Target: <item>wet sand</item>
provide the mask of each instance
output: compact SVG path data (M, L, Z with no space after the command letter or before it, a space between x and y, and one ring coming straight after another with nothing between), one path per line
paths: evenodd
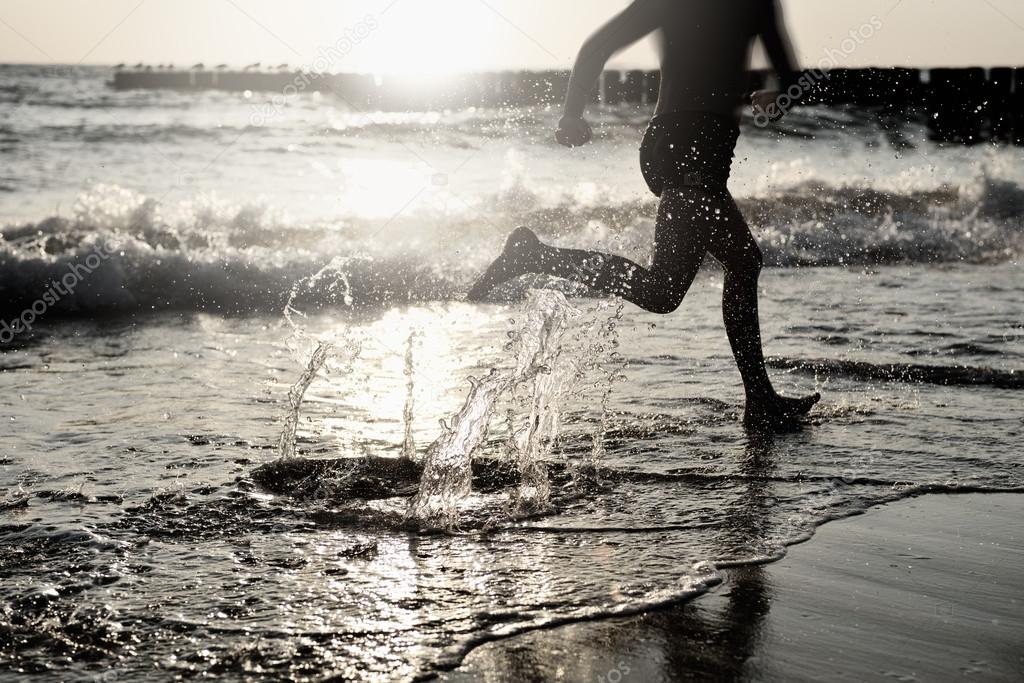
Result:
M791 548L785 560L771 565L726 570L723 583L695 602L642 616L538 631L478 648L467 657L461 668L440 678L446 681L601 681L758 680L787 681L840 680L1022 680L1024 676L1024 568L1024 495L1009 494L933 495L893 504L823 526L810 542Z

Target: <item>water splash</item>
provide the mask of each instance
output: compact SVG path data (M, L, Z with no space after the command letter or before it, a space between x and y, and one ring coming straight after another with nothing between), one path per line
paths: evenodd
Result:
M414 349L416 342L420 335L419 330L413 330L408 338L406 351L404 373L407 378L407 393L406 400L403 410L404 434L402 449L402 458L415 462L417 457L413 430L414 412L415 367L414 362Z
M298 358L309 357L298 379L288 392L289 410L285 417L278 447L279 457L286 460L297 458L296 444L298 427L302 405L306 392L317 376L328 364L339 348L345 352L339 355L345 368L350 369L360 352L359 345L347 337L342 337L340 344L311 334L301 325L297 323L294 316L306 317L295 305L297 299L306 291L320 290L334 296L340 295L340 299L347 307L352 305L351 289L346 269L351 259L336 259L313 275L297 282L293 286L283 312L286 321L292 330L292 334L287 343Z
M298 281L292 286L283 313L286 321L292 329L295 336L300 337L310 337L303 327L295 322L294 315L305 317L304 313L296 308L296 302L304 293L318 291L336 298L340 292L340 300L347 307L351 307L354 302L352 295L352 289L348 273L351 266L355 261L360 260L352 257L336 258L313 275Z
M540 514L548 511L550 491L546 459L550 454L559 430L562 392L571 377L564 359L562 341L570 321L578 316L579 312L569 307L562 295L552 296L537 296L529 307L523 332L517 339L517 372L523 380L532 380L529 420L514 451L520 482L511 499L513 513L521 515Z
M441 433L422 457L423 471L418 491L410 503L406 517L427 528L457 528L461 504L471 492L473 458L487 438L491 418L500 399L511 398L514 406L507 413L509 428L506 452L517 473L516 486L510 493L509 510L513 516L542 514L550 510L550 488L547 464L559 432L562 400L580 379L577 344L567 344L566 333L581 315L557 290L532 291L524 308L523 320L507 347L514 359L514 368L503 371L494 369L483 380L470 379L470 391L461 409L447 422L441 420ZM334 264L295 286L285 312L297 340L315 345L303 372L289 393L289 410L278 449L282 459L296 458L296 434L303 398L312 382L340 347L354 362L359 346L348 340L342 346L312 335L297 323L296 316L303 315L293 304L304 287L340 286L347 301L348 285L342 265ZM402 458L410 463L418 460L414 437L415 348L420 333L413 330L407 341L404 372L407 378ZM612 323L601 321L603 332L578 332L574 340L606 337L615 331ZM526 389L522 402L517 401L520 389ZM525 426L517 426L517 417L525 422Z
M297 381L288 392L289 411L286 415L278 447L279 458L287 460L297 458L296 447L297 429L303 400L306 392L311 384L325 364L333 346L326 343L320 343L312 355L305 369Z
M458 521L458 505L470 494L472 475L472 457L486 437L490 417L497 399L509 386L510 380L493 369L489 376L480 381L470 378L471 390L462 408L451 418L450 425L440 421L442 433L427 451L419 491L410 504L408 518L428 527L449 529L456 528Z
M514 370L503 372L495 369L482 380L471 379L471 390L461 409L451 418L450 425L441 422L442 434L428 449L419 491L410 504L408 518L426 526L451 529L458 525L459 505L470 494L472 477L472 457L484 441L496 403L501 396L511 394L519 385L532 381L533 399L528 427L514 450L521 477L519 489L515 496L520 508L545 509L547 505L547 470L542 460L549 451L558 426L557 391L562 382L562 374L557 372L561 341L569 320L578 315L561 294L550 289L531 292L525 305L526 318L515 340L516 357Z
M600 405L600 416L597 428L592 435L592 445L588 461L583 463L595 470L605 454L604 438L608 430L609 404L611 394L617 381L625 378L624 373L628 363L624 356L618 351L619 343L618 325L622 318L625 304L619 299L614 313L602 324L597 343L591 350L599 359L606 350L610 349L610 362L603 366L599 360L594 364L605 375L599 384L604 384Z

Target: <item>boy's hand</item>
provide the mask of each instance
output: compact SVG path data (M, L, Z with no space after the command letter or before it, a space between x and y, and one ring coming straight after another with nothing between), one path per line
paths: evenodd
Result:
M564 146L571 148L584 145L592 140L593 134L591 127L584 119L580 118L563 117L560 121L556 133L555 137L558 143Z
M751 97L752 104L755 117L763 117L772 123L781 120L787 112L779 106L779 99L781 95L780 91L770 90L760 90L753 93Z

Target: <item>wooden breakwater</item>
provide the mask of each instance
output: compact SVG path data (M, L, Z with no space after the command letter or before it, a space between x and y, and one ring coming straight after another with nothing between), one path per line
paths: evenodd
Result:
M504 72L469 74L441 81L357 74L324 74L285 71L171 70L135 69L115 71L112 86L118 90L149 89L250 91L275 94L285 98L304 93L332 94L359 110L410 111L549 105L560 103L568 87L568 71ZM807 82L813 82L803 103L831 106L847 105L876 108L892 115L917 116L927 121L934 140L969 144L986 141L1000 141L1024 144L1024 67L929 69L891 68L834 69L824 74L806 71ZM658 71L605 71L590 99L608 105L648 105L656 101L661 78ZM750 72L750 90L764 87L769 76L765 71Z

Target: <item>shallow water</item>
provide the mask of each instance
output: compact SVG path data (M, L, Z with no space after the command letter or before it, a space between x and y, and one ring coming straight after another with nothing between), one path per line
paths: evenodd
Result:
M264 495L251 481L255 468L274 459L289 387L301 371L299 357L283 345L287 325L276 319L154 315L138 322L67 322L5 359L3 412L10 429L4 460L3 564L4 638L19 647L4 650L4 666L16 670L53 669L53 677L117 667L119 678L140 679L154 667L181 673L193 669L240 677L266 670L293 677L326 675L407 677L455 662L469 644L554 620L630 611L700 592L715 577L703 562L755 561L775 556L823 520L924 490L1024 490L1024 461L1015 446L1024 427L1018 390L984 386L940 386L777 371L780 387L793 392L821 389L826 401L805 431L764 439L748 438L740 428L741 396L717 311L718 277L708 272L677 315L661 318L627 309L618 327L627 380L613 386L598 481L554 492L552 514L516 523L508 511L508 491L471 496L463 533L423 535L402 526L407 497L373 502ZM994 366L1002 378L1024 363L1021 338L997 334L1000 322L1019 315L1015 266L962 266L946 269L888 268L872 274L834 270L768 271L763 283L768 350L787 358L840 357L890 363ZM422 350L414 364L415 442L428 445L466 397L466 377L509 362L504 346L516 308L440 304L307 320L310 330L359 332L363 351L348 376L320 375L308 390L299 425L299 451L309 457L400 456L404 437L404 340L413 328L422 333ZM598 377L593 386L566 401L556 460L585 460L600 416ZM503 458L503 421L497 418L480 457ZM964 301L961 287L983 276L989 288L978 302ZM582 301L590 320L610 313ZM824 294L807 298L808 281Z
M764 339L779 389L792 394L820 390L826 398L803 431L766 438L747 436L739 425L743 397L720 319L721 275L709 267L676 315L659 318L610 301L570 299L579 312L552 351L561 364L496 397L477 463L515 463L552 474L546 505L534 506L541 482L480 487L459 501L450 533L424 533L408 505L420 482L391 480L372 501L353 497L352 480L330 474L273 494L258 484L260 468L277 459L295 405L296 450L302 458L363 462L411 454L420 462L467 401L470 380L521 372L518 341L540 309L521 303L527 283L509 290L517 304L470 306L456 300L511 226L526 222L565 244L599 245L646 259L654 207L634 170L644 111L603 111L600 141L588 151L566 156L546 139L553 111L386 115L368 124L315 97L293 102L279 119L229 145L247 125L253 102L228 94L116 93L102 88L102 71L61 83L28 67L3 67L11 87L0 92L3 142L11 161L0 180L0 281L5 321L19 314L98 244L114 255L1 352L0 414L8 433L0 460L0 670L44 672L47 680L104 676L124 680L200 672L226 677L409 679L452 665L475 643L551 622L628 612L697 595L717 579L712 566L772 559L823 522L897 497L947 490L1024 491L1022 384L1024 333L1020 264L1024 186L1020 148L935 148L912 123L894 132L852 112L797 116L783 135L745 130L733 185L772 266L762 277ZM305 391L290 396L321 341L332 345ZM349 277L308 280L332 262ZM73 175L57 173L60 158L74 158ZM182 181L161 154L194 175Z

